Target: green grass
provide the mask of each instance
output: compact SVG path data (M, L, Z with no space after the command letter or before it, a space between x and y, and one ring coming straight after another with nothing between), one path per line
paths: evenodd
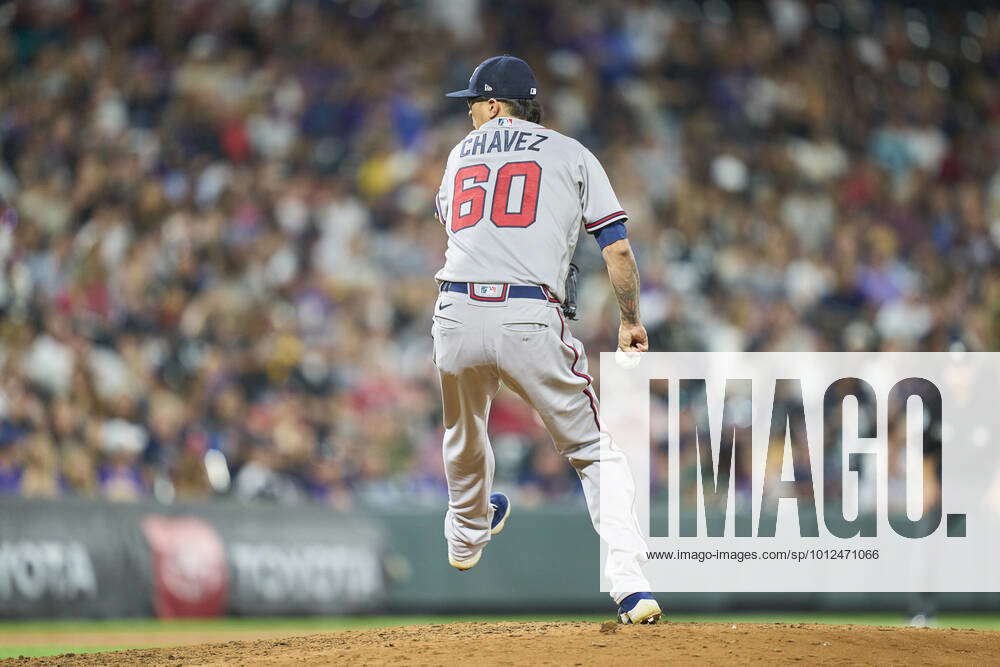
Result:
M610 615L502 615L309 617L305 618L236 618L160 621L152 619L25 621L0 622L0 659L24 655L34 657L72 653L86 653L156 645L156 635L182 635L186 632L223 632L286 631L291 634L304 634L366 629L380 627L472 621L584 621L595 622L608 620ZM671 614L670 622L766 623L802 623L857 624L896 626L905 624L907 619L900 614L884 613L726 613L722 614ZM17 639L25 633L68 634L84 634L98 637L106 633L134 633L137 639L128 646L77 646L61 643L41 645L27 645ZM942 614L936 618L935 627L971 629L1000 630L1000 614Z

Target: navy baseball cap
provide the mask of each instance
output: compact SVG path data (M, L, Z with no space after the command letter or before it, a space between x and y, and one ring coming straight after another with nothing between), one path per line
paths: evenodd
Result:
M508 55L503 55L490 58L482 62L473 72L467 89L448 93L446 97L461 98L471 98L478 97L516 99L532 99L536 97L538 85L532 70L524 60Z

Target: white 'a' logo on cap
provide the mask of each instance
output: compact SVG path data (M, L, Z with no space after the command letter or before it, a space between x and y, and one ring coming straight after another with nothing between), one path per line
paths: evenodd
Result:
M536 95L536 88L532 87L531 89L530 87L530 94L534 95L535 93Z
M487 91L491 91L494 89L488 84L484 84L484 90Z

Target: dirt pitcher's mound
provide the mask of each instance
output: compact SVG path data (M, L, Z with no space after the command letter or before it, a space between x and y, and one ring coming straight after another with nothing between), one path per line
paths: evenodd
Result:
M985 631L793 624L664 623L656 626L618 626L611 623L482 623L413 626L315 635L274 640L234 641L217 644L15 660L14 664L77 665L140 664L162 665L311 664L329 663L431 665L468 663L483 664L642 664L710 662L715 663L784 663L961 664L993 662L1000 656L1000 632Z

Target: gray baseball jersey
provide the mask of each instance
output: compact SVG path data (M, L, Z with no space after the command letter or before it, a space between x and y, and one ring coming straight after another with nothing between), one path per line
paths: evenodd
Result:
M470 282L544 285L561 300L570 261L573 257L581 223L591 234L608 225L627 219L600 162L581 143L554 130L523 120L501 116L470 132L450 153L436 201L438 217L447 229L448 241L445 266L436 275L437 280Z

